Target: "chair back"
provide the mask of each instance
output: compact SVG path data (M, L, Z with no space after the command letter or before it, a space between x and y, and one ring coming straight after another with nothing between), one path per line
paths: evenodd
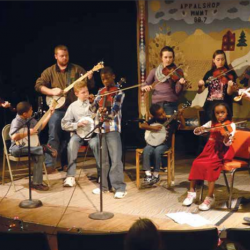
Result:
M217 228L211 228L207 229L187 230L162 230L160 231L164 250L185 250L189 249L196 250L212 250L216 248L217 247L218 239L218 233Z
M226 230L227 234L227 240L234 242L240 243L245 249L250 249L250 239L249 241L250 235L250 229L248 228L230 228Z
M248 131L236 130L233 142L231 146L234 152L234 157L246 159L250 159L250 131Z
M124 246L124 242L127 232L109 233L92 233L88 234L86 233L82 234L78 233L62 232L57 232L57 234L58 250L80 250L78 249L85 250L109 250L113 249L118 250L123 250Z
M4 150L4 154L8 154L8 146L9 146L11 145L7 145L7 141L10 141L9 130L10 132L10 124L7 124L2 130L2 135Z
M50 249L47 238L45 233L39 232L31 232L33 233L27 232L0 232L0 243L1 249L12 250L50 250Z

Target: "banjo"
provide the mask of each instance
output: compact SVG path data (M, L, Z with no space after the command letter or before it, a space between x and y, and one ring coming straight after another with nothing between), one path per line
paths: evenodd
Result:
M79 137L83 138L85 137L89 134L88 138L85 138L85 140L89 140L92 134L92 132L90 135L90 132L94 130L95 125L94 124L94 120L93 120L96 115L95 113L92 117L85 117L81 118L78 122L79 123L83 121L87 121L87 124L85 126L79 127L77 128L76 132Z
M30 136L30 147L35 147L40 145L40 143L39 139L38 134L34 134ZM46 118L47 118L51 111L50 109L46 111L42 117L37 123L34 128L34 129L38 130L42 125L42 124ZM15 142L16 144L17 145L27 147L28 145L28 136L25 137ZM25 133L27 132L27 128L22 128L17 132L20 133ZM51 107L55 108L57 104L58 103L54 100L53 99L51 106Z
M173 115L165 122L162 124L158 123L154 123L149 126L162 126L161 130L157 131L152 131L146 130L145 133L145 139L148 144L152 146L157 146L163 144L163 143L166 139L168 133L166 129L166 125L167 127L173 120L177 118L179 112L177 111L175 111ZM188 102L182 106L182 110L183 110L191 105L191 104L192 103Z
M49 107L54 99L55 100L57 101L57 105L56 105L55 109L61 108L64 104L66 100L66 95L74 86L77 82L81 81L87 77L93 72L90 71L97 71L104 67L104 62L101 61L89 71L85 74L83 75L64 89L62 95L56 96L46 96L46 102Z

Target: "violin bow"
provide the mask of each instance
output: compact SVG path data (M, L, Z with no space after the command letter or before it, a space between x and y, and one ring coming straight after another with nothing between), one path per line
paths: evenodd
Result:
M205 128L206 132L211 130L214 129L225 127L230 125L231 124L226 124L224 125L217 126L215 127L211 127ZM238 124L245 123L248 121L246 120L237 122L233 123L236 125Z

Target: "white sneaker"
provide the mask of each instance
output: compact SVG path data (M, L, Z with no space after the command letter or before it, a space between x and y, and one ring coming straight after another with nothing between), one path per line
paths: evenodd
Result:
M207 196L202 204L199 205L199 209L203 211L205 211L209 210L214 203L215 201L215 197L212 198Z
M66 187L71 187L75 186L75 177L67 177L64 181L64 182L63 186Z
M97 195L100 194L100 188L97 188L93 190L92 189L92 193ZM109 193L111 191L106 190L101 192L105 193Z
M194 201L196 198L196 192L188 192L187 198L184 200L182 205L186 206L190 206Z
M122 192L124 191L116 191L114 197L114 198L119 199L121 199L125 197L127 193L126 191Z

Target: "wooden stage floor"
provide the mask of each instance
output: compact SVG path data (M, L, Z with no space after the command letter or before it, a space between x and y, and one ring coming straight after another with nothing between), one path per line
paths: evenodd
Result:
M80 176L77 182L76 188L63 188L63 181L65 177L65 172L60 172L49 175L51 186L50 191L44 192L32 191L32 198L41 200L43 203L43 207L32 209L25 209L19 208L19 203L29 197L28 188L28 177L15 181L17 192L8 182L4 185L0 185L0 216L8 221L12 221L14 217L18 217L20 221L36 225L44 226L49 233L56 233L57 230L70 230L115 232L128 230L134 221L140 218L149 218L156 224L159 229L173 229L177 230L186 229L192 229L192 226L178 224L166 216L166 213L171 213L184 211L191 212L196 208L197 204L194 204L190 207L183 207L182 202L186 196L189 183L187 179L193 157L185 155L176 155L175 186L170 189L166 189L166 176L161 176L161 181L157 186L138 190L135 184L135 152L128 152L125 173L125 178L127 185L127 196L123 199L114 199L112 193L103 194L104 211L112 212L115 216L111 219L102 221L89 219L89 215L94 212L99 211L100 205L100 200L99 195L92 194L92 190L98 186L95 181L90 181L87 176L94 176L96 172L94 159L90 157L83 162L83 158L78 159L77 179ZM200 215L212 223L204 227L212 227L217 226L219 229L233 227L242 228L249 227L249 224L243 224L243 217L250 216L250 204L241 205L238 211L230 214L226 208L227 194L222 174L216 185L216 202L214 207L210 211L204 212L199 212ZM238 197L250 198L250 178L247 172L236 173L233 205L234 207ZM205 187L205 194L207 190Z

